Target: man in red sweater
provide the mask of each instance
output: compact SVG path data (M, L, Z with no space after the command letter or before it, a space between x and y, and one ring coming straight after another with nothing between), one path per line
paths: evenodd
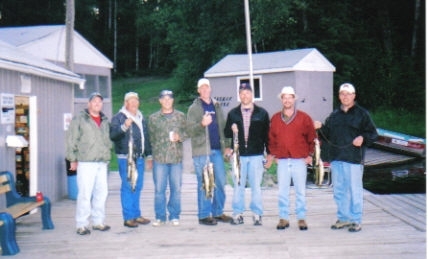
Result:
M305 220L306 216L306 203L305 194L307 173L307 169L306 165L312 163L312 156L314 148L314 140L316 137L316 133L313 122L310 116L304 112L296 109L295 104L297 97L294 90L291 86L284 86L279 96L283 106L282 110L273 115L269 132L269 140L268 144L270 153L267 160L266 167L269 168L274 160L277 164L277 172L279 191L278 199L279 215L280 219L276 229L281 230L289 227L289 194L291 178L295 189L296 200L295 211L298 222L298 226L300 230L307 230L308 228Z

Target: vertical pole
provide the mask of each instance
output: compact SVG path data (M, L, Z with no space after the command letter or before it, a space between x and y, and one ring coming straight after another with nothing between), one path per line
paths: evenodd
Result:
M65 50L65 66L68 70L73 71L74 71L74 56L73 41L74 23L75 9L74 4L74 0L67 0L66 3L66 29Z
M244 0L245 8L245 17L246 31L247 49L249 60L249 69L250 84L254 89L253 69L252 55L252 51L251 32L250 18L249 7L249 0Z

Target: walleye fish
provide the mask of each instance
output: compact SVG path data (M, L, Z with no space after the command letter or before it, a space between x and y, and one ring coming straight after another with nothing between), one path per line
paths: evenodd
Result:
M215 184L215 179L213 167L213 163L209 162L211 163L208 163L208 170L209 186L209 197L212 197L214 192Z
M202 181L202 187L205 192L206 198L210 198L212 197L210 191L210 186L209 169L209 163L208 163L204 166L203 170Z
M321 157L321 152L320 143L318 139L314 139L315 145L315 155L314 153L315 159L314 163L315 175L315 181L316 185L321 186L323 182L324 178L324 173L325 173L324 169L324 165L322 160Z
M134 147L132 129L132 124L129 130L130 137L129 138L128 145L127 168L127 181L130 183L132 191L135 191L135 189L138 177L138 172L136 166L136 164L134 158Z
M233 149L233 153L231 158L232 168L233 174L238 185L240 185L240 163L239 144L238 133L233 132L233 143L234 141Z

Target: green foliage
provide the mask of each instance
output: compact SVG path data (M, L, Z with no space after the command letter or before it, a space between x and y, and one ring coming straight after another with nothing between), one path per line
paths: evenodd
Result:
M425 113L417 113L409 112L408 110L383 107L384 108L379 108L375 111L371 113L372 118L378 128L381 128L398 132L418 137L426 138L426 128Z

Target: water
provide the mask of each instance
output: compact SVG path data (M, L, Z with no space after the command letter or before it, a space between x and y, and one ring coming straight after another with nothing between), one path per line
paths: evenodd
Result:
M426 193L426 164L424 159L420 161L403 165L391 167L386 167L369 169L365 169L363 179L363 185L365 189L373 193L380 194L416 193Z

